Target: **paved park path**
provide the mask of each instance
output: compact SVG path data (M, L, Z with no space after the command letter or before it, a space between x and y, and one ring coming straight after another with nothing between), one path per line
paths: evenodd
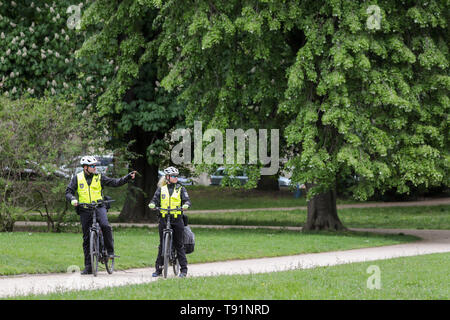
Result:
M303 269L359 262L436 253L450 252L450 230L414 230L392 229L352 229L350 230L397 234L402 233L417 236L422 240L413 243L349 250L268 258L240 260L195 264L189 264L188 277L203 277L208 276L275 272L296 269ZM81 276L75 267L75 273L36 275L0 276L0 297L12 297L20 295L37 294L75 290L92 290L107 287L120 286L132 284L148 283L154 281L165 281L161 278L157 279L151 277L154 268L129 269L121 271L117 271L110 275L101 271L97 277L89 276Z
M450 230L368 229L351 229L349 230L395 234L402 233L416 236L422 239L413 243L339 251L257 259L237 260L196 264L189 264L188 277L194 277L274 272L296 269L303 269L344 264L427 254L450 252ZM74 273L7 276L0 276L0 298L32 294L39 294L75 290L92 290L107 287L163 281L161 278L157 279L151 277L154 268L145 268L116 271L111 275L101 271L97 277L89 276L81 276L75 266ZM450 204L450 198L442 198L421 201L353 204L338 205L339 208L394 207L417 206L444 205ZM190 214L209 212L217 212L268 211L276 211L306 209L306 207L291 207L289 208L264 208L220 210L189 210ZM199 228L263 228L301 230L301 227L242 226L226 226L192 225L192 229ZM117 223L112 223L113 226L140 226L155 227L157 224ZM17 226L23 227L47 224L44 222L16 222Z

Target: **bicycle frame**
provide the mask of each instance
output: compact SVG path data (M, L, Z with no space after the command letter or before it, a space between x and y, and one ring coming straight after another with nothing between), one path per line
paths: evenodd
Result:
M163 229L163 239L165 239L165 235L168 234L170 235L170 238L171 240L169 244L170 244L169 251L171 254L172 256L173 238L173 230L171 226L171 215L169 214L168 213L166 225L165 229ZM172 257L173 256L169 257L172 258Z
M171 216L170 211L183 211L183 209L178 207L173 209L165 209L158 207L154 208L158 210L167 211L167 216L166 225L163 231L162 241L161 246L161 252L164 257L166 250L166 245L165 240L167 235L170 237L168 242L169 248L168 254L169 252L168 261L164 261L164 277L167 278L167 273L168 263L174 267L174 272L176 276L179 270L176 270L178 265L177 254L176 250L174 249L173 242L173 230L171 224Z
M114 259L112 259L111 265L108 265L108 259L109 259L104 242L103 234L100 226L97 220L97 208L103 205L105 203L112 202L115 200L110 200L106 201L101 201L89 203L80 203L79 205L91 211L93 219L91 227L89 229L90 238L90 250L91 260L93 275L96 276L98 269L98 262L105 264L107 270L110 275L113 271L114 265ZM91 237L94 233L94 238ZM93 246L95 248L91 248Z
M95 209L93 209L93 222L90 228L90 232L93 231L95 232L97 240L97 243L99 243L99 261L103 263L107 255L106 249L104 245L104 240L102 231L98 222L97 221L97 213Z

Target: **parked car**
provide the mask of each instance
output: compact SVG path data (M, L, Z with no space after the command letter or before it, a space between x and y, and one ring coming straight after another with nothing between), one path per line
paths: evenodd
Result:
M226 169L223 167L221 167L217 169L215 173L211 175L211 185L220 185L222 180L226 175L227 177ZM248 181L248 176L246 176L244 172L240 170L236 173L238 174L234 176L229 176L230 178L237 179L240 181L241 185L245 185Z
M54 176L62 178L66 178L71 177L66 172L61 170L55 166L50 164L45 165L41 165L35 161L31 161L25 160L27 167L22 169L11 170L9 167L4 167L1 171L3 176L10 173L19 174L23 178L35 179L39 177L43 177L50 178L54 177Z
M278 179L279 187L289 187L291 184L291 180L289 178L283 177L280 176Z
M100 156L95 156L99 162L99 165L97 165L97 173L106 174L113 169L113 155L102 155ZM82 165L81 167L80 162L81 156L75 158L68 164L62 166L58 169L69 177L73 174L77 174L83 170Z
M184 176L178 176L178 182L182 185L193 185L193 182L191 178L188 178ZM164 172L162 170L158 170L158 176L159 178L164 175Z
M221 167L217 169L215 173L211 175L211 185L220 185L222 180L226 175L226 171L224 167ZM238 179L241 183L243 185L248 182L248 176L242 171L238 171L238 174L235 176L229 176L232 178ZM291 185L291 180L288 178L284 177L280 177L279 176L278 181L280 187L287 187Z

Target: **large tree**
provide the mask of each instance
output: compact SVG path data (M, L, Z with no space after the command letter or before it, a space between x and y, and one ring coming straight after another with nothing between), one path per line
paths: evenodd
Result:
M169 146L165 141L170 130L184 123L184 108L177 101L174 93L170 94L160 86L159 80L167 73L168 66L160 61L158 54L160 30L153 24L159 10L152 5L148 5L143 1L95 1L83 14L81 30L99 30L91 35L77 53L78 57L102 56L106 61L114 60L117 65L115 74L93 108L94 112L98 113L107 124L112 137L111 144L118 146L130 143L130 150L135 156L130 159L130 169L137 170L138 174L135 182L129 185L129 192L120 216L121 221L156 221L156 215L151 213L147 206L156 189L158 177L158 168L161 162L161 154L168 150Z
M447 42L449 14L448 1L379 1L370 5L364 1L327 0L319 1L196 1L195 6L187 2L163 2L156 21L162 27L160 52L173 67L161 83L168 89L183 88L179 98L187 105L188 119L203 119L215 127L239 126L245 120L255 127L263 127L269 121L286 128L284 136L295 151L289 163L293 170L293 181L307 183L309 200L306 230L326 229L337 230L344 228L336 213L336 180L349 175L355 177L355 185L351 191L355 198L365 200L377 190L395 189L398 193L407 193L411 186L449 185L449 148L448 123L450 78L448 74L449 54Z
M300 35L289 33L284 39L276 32L267 32L260 26L264 17L255 15L251 7L238 1L198 1L195 5L185 2L175 4L170 2L164 3L159 12L158 22L162 29L160 53L171 66L169 74L165 77L162 83L168 90L183 89L178 98L187 106L186 121L191 126L196 121L201 121L204 129L219 129L225 138L227 129L242 129L246 132L250 129L267 129L270 135L272 129L279 129L280 144L285 146L284 125L288 121L288 116L278 113L277 108L279 101L283 99L286 88L285 70L293 62ZM249 176L249 182L244 186L248 188L255 187L273 189L279 186L276 178L260 175L261 162L255 165L237 165L238 160L235 156L229 164L225 158L223 164L231 174L239 172L244 168ZM270 136L268 136L268 155L279 151L279 158L286 158L290 149L271 150ZM222 183L231 186L242 186L238 182L225 178ZM250 162L250 157L247 151L245 160L246 164Z

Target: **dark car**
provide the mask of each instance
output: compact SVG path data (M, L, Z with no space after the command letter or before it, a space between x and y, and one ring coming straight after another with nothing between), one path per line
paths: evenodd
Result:
M222 180L227 174L226 173L226 169L223 167L219 167L215 173L211 175L211 185L220 185ZM241 183L243 185L247 183L248 181L248 176L241 170L239 171L238 171L236 176L230 176L230 178L238 179ZM279 176L278 180L279 186L282 187L287 187L291 185L291 180L288 178Z

